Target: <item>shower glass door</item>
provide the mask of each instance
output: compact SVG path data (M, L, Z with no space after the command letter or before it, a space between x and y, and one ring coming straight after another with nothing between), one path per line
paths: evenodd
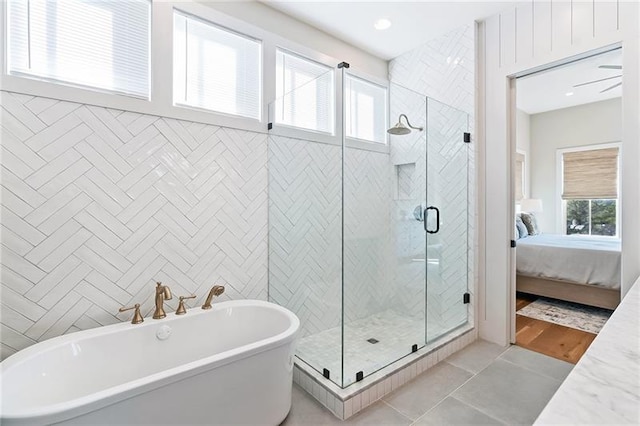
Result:
M465 133L469 132L469 116L464 112L427 97L426 189L425 228L426 234L427 322L426 341L431 342L452 330L467 323L468 317L468 305L463 300L468 287L468 193L469 143L465 143Z
M425 184L426 138L425 131L413 131L407 135L388 135L388 150L363 149L347 140L343 151L344 179L344 220L343 235L344 241L343 274L343 365L342 386L347 386L410 354L425 345L425 232L421 221L415 215L415 211L421 212L425 199ZM393 84L390 88L390 125L395 124L400 114L406 114L412 124L417 127L426 127L426 100L424 96Z

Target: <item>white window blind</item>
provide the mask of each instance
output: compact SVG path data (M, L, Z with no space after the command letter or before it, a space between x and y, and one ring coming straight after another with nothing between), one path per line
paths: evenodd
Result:
M274 120L278 123L315 131L333 134L334 130L335 93L334 86L334 73L332 68L281 50L277 50L276 57L276 90L277 98L275 102L276 116Z
M13 75L25 75L45 80L94 88L148 98L150 93L150 21L151 5L150 0L111 1L107 0L59 0L55 1L21 0L8 0L8 72Z
M175 11L174 16L174 103L186 105L214 111L256 119L260 119L261 111L261 41L239 34L194 17Z
M386 143L387 113L387 92L386 88L347 74L345 81L346 132L348 137L380 143Z
M562 153L563 169L563 186L562 199L618 199L618 148L605 148L582 151Z

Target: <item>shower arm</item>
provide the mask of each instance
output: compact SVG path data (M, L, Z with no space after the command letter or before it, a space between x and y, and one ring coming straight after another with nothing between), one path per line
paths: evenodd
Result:
M409 128L414 129L419 131L423 131L423 127L416 127L412 125L411 124L408 118L405 114L400 114L399 117L398 121L400 122L403 116Z

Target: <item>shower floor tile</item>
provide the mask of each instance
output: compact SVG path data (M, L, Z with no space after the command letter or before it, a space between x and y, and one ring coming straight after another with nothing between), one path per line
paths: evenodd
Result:
M344 342L344 384L342 380L342 365L341 352L342 338L341 327L336 327L301 339L298 346L297 356L305 362L320 372L327 368L330 372L330 379L337 384L344 387L356 381L356 375L360 370L366 376L411 353L413 344L417 344L420 349L425 343L425 318L416 318L403 315L392 310L388 310L345 325ZM430 326L428 331L430 336L440 334L437 326Z

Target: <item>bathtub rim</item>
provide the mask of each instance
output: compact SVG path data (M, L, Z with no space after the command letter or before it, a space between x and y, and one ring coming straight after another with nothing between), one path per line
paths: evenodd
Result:
M300 321L297 316L287 309L274 303L260 300L234 300L216 303L211 310L190 311L191 316L209 314L223 309L241 306L259 306L277 310L284 314L291 321L285 330L268 338L260 340L137 379L101 390L81 397L62 402L11 412L6 412L6 406L0 397L0 420L10 420L19 421L32 420L36 421L45 417L55 422L71 419L90 412L194 376L267 351L291 344L298 336ZM112 334L134 327L151 327L166 324L184 319L189 317L172 316L169 322L165 319L141 324L119 323L55 337L35 344L12 355L0 363L0 379L5 371L30 360L43 351L50 351L78 340L78 335L84 333L100 336ZM5 391L0 389L0 395ZM294 356L293 351L290 356Z

